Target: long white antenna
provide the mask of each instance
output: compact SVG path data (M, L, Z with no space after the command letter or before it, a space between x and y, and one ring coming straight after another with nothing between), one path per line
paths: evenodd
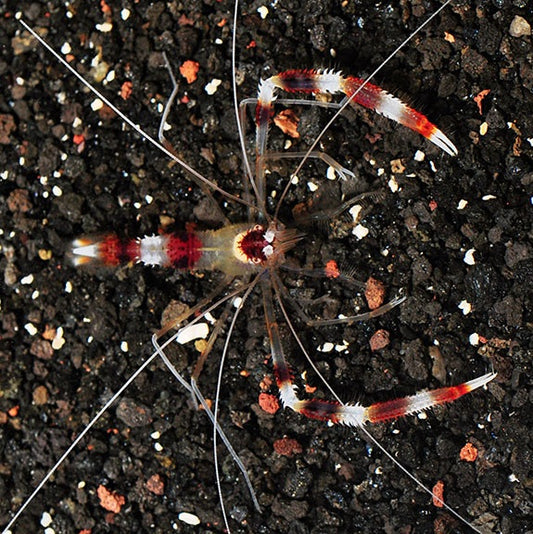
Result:
M188 164L166 148L134 122L97 89L80 74L36 32L21 18L21 14L17 13L16 18L21 25L52 55L73 75L85 86L119 116L121 120L135 130L141 137L145 139L179 165L197 180L220 194L233 201L249 207L254 207L249 202L227 192L214 183L210 181Z

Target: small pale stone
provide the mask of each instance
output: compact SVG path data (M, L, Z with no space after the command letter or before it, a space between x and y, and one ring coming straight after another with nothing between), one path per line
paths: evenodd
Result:
M20 283L24 285L29 285L33 283L34 279L33 275L31 274L24 277L20 280Z
M260 6L261 7L257 8L257 11L262 19L265 19L268 15L269 11L267 7L265 6Z
M26 329L30 336L34 336L38 331L36 327L31 323L28 323L24 325L25 330Z
M102 100L98 98L96 98L91 104L91 108L93 111L97 111L103 108L104 104Z
M509 30L509 32L512 37L519 37L524 36L531 35L531 26L523 17L516 15L512 21Z
M425 158L425 153L419 150L417 150L414 157L415 161L422 162Z
M474 333L469 336L469 342L472 346L476 346L479 345L479 334L475 333Z
M469 265L473 265L477 262L475 262L474 254L475 250L474 248L467 250L464 256L464 260L463 261Z
M369 229L360 224L358 224L352 231L353 235L354 235L360 240L367 236L369 232Z
M388 182L388 185L390 189L393 193L397 192L399 189L399 185L395 177L396 176L392 176Z
M219 86L222 82L222 80L218 79L213 79L205 86L205 90L208 95L213 95L217 90Z
M471 304L467 301L466 300L462 300L459 304L458 307L462 312L465 316L466 315L470 313L472 308Z
M41 522L40 520L41 526L42 526L46 528L47 527L52 523L52 519L51 515L47 512L44 512L41 517Z
M195 526L200 524L200 519L195 515L191 513L187 512L182 512L178 515L178 519L183 522L189 525Z
M176 341L180 344L185 344L192 340L201 339L205 339L209 332L209 328L207 323L197 323L190 326L185 327L179 331Z

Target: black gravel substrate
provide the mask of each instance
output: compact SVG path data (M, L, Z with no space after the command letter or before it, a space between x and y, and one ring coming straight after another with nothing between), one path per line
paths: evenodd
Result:
M388 450L430 488L442 480L446 502L485 533L532 533L532 304L533 92L532 4L526 0L459 0L448 7L380 72L375 82L408 100L448 133L460 151L450 158L422 138L366 110L346 114L327 134L319 147L356 172L357 180L342 186L346 195L380 189L386 194L361 223L370 231L362 241L351 235L344 217L329 228L313 229L292 256L295 263L311 267L333 257L363 280L372 276L385 282L389 298L403 290L409 297L401 307L376 320L349 326L310 329L294 320L303 342L334 389L347 401L375 402L473 379L494 367L500 375L487 389L426 415L368 428ZM168 139L187 163L232 193L243 193L240 152L233 115L230 66L232 2L226 1L113 2L8 2L0 11L0 266L2 273L0 343L0 526L4 525L84 425L151 352L150 336L161 324L162 313L173 300L193 306L221 279L218 273L190 274L139 266L112 271L73 269L64 253L73 237L112 231L129 236L155 233L164 225L217 225L199 189L175 166L106 110L92 111L93 97L24 31L13 17L18 10L54 47L71 53L71 64L92 79L91 63L98 54L115 76L102 89L130 117L153 135L171 86L160 54L165 50L176 70L188 58L199 63L198 79L189 85L181 78L179 100L170 113ZM427 533L474 532L439 507L380 452L356 432L311 421L286 410L269 416L257 406L262 381L272 375L260 294L255 293L237 322L224 371L220 422L245 463L263 511L256 513L232 459L220 448L223 493L233 533ZM214 477L211 425L164 368L154 363L125 394L120 409L112 408L22 515L13 533L42 532L43 512L51 514L50 533L224 532ZM254 97L259 79L289 68L335 68L360 76L367 75L440 4L433 1L279 0L262 19L259 1L241 6L238 31L239 98ZM335 316L365 302L358 288L287 275L286 284L298 300L330 295L310 308L314 315ZM300 176L300 185L291 191L281 218L290 224L292 207L312 197L306 183L326 184L324 165L311 163ZM296 108L302 135L292 148L304 151L329 116L323 109ZM204 395L213 398L224 336L220 337L199 381ZM308 365L281 320L288 355L298 380ZM96 490L103 486L125 499L119 514L101 508ZM268 189L279 191L294 165L274 163ZM189 373L198 352L192 347L186 352L169 351L177 366ZM390 332L390 345L372 353L368 341L379 328ZM231 221L244 221L247 212L232 204L223 207ZM325 186L324 203L340 202L340 185ZM460 460L460 451L468 442L478 450L475 462ZM297 451L289 457L274 452L274 443L292 444ZM272 150L282 150L287 138L273 127ZM194 528L177 518L182 511L196 515L202 523ZM310 369L306 378L320 396L329 395ZM125 101L119 94L125 81L132 81L132 95ZM347 350L316 351L327 342L348 346ZM214 78L222 81L213 96L203 89ZM54 332L65 341L56 351L50 346ZM252 148L253 132L250 122L247 134Z

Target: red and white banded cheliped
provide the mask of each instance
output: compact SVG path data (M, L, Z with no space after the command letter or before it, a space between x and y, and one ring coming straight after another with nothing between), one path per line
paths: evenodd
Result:
M456 156L458 152L455 146L447 136L423 115L383 89L360 78L349 76L344 76L339 72L331 70L301 70L295 69L280 73L260 83L256 113L256 121L261 132L259 139L260 143L266 142L266 129L261 127L267 124L272 113L272 106L277 89L292 93L317 94L344 94L349 102L354 108L358 104L374 111L422 135L451 156ZM340 107L344 105L345 101L336 104Z

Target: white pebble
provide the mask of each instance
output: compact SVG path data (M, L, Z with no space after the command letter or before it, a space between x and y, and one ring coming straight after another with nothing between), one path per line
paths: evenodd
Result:
M461 199L458 204L457 207L458 210L462 210L467 206L468 202L467 200Z
M475 260L474 256L475 248L471 248L465 253L463 261L467 264L469 265L473 265L476 263Z
M222 82L222 80L218 79L214 78L216 79L212 79L205 87L205 90L208 95L213 95L217 90L219 86Z
M51 524L53 520L51 515L47 512L44 512L41 517L40 523L41 525L42 526L46 528L47 527Z
M113 27L112 23L108 22L106 22L102 24L98 24L95 26L97 30L101 32L106 33L111 31Z
M71 47L69 43L67 42L66 42L62 45L61 50L61 52L65 55L70 53L71 51Z
M331 352L334 348L334 344L330 342L327 342L317 349L320 352L322 352L326 353Z
M349 210L350 215L351 215L354 222L356 222L358 221L362 210L362 206L360 205L353 205Z
M127 353L129 349L128 342L126 341L122 341L120 345L120 350L121 348L122 352Z
M265 6L260 6L257 10L257 11L262 19L265 20L268 15L269 11L267 7Z
M69 281L68 280L65 284L64 292L65 291L67 293L71 293L73 289L72 283Z
M126 20L130 17L131 13L131 12L129 9L125 8L123 8L120 13L122 20Z
M185 344L193 340L198 339L205 339L209 332L209 326L205 323L196 323L196 324L184 327L179 331L176 339L177 343L181 344Z
M204 319L208 321L210 324L214 324L216 323L216 319L214 318L210 312L208 312L204 314Z
M469 336L469 342L472 346L476 346L479 345L479 334L475 333L474 333Z
M335 345L335 351L338 352L343 352L347 350L349 345L349 344L347 341L343 340L343 344L339 344Z
M425 157L425 153L419 150L417 150L414 156L415 161L421 162L424 161Z
M64 331L62 327L58 327L56 331L56 333L53 340L52 341L52 347L54 350L58 350L62 348L62 347L65 343L65 340L63 336Z
M396 180L395 176L393 176L389 179L388 183L389 189L390 187L391 192L395 193L396 192L399 190L399 185L397 181Z
M91 108L93 111L97 111L103 108L104 104L102 100L98 98L96 98L91 104Z
M183 522L189 525L194 526L199 525L200 523L200 519L195 515L191 513L187 512L182 512L178 515L178 519Z
M465 300L463 300L459 303L458 308L461 309L463 314L466 315L470 313L472 308L471 303Z
M352 231L353 235L354 235L360 240L367 236L369 232L368 228L367 228L360 224L359 224L355 226L355 227Z
M33 274L29 274L21 279L20 282L21 284L25 285L29 285L33 283L34 279L34 278Z
M34 336L38 331L36 327L31 323L28 323L24 325L24 327L29 334L30 336Z
M318 189L318 186L312 182L308 182L307 184L309 191L314 192Z

